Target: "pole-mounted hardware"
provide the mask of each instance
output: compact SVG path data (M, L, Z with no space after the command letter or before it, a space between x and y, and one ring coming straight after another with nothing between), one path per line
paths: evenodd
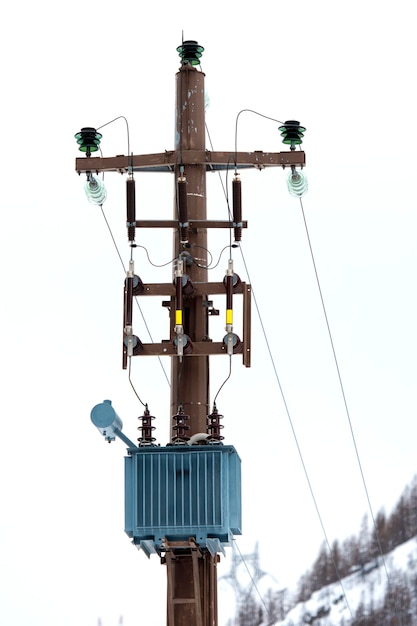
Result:
M302 144L302 142L306 128L302 127L298 121L293 120L289 120L284 123L284 125L280 126L279 129L283 138L283 143L290 146L290 150L295 150L295 147Z
M99 150L100 142L103 136L95 130L97 129L90 127L83 127L80 132L75 135L80 151L86 153L87 158L91 157L91 153Z
M196 66L200 64L200 59L204 50L203 46L199 46L197 42L193 40L182 41L184 42L177 49L183 65L188 64L192 66Z
M174 434L172 438L172 443L177 444L184 444L191 438L187 435L187 431L189 431L190 427L187 423L190 419L189 415L185 414L184 410L182 406L180 406L177 413L173 416L173 420L175 423L172 430L173 430Z
M188 229L189 225L188 220L188 211L187 188L187 183L186 178L182 172L177 181L177 194L179 229L180 243L184 244L188 242Z
M80 132L75 134L75 137L81 152L85 153L87 158L91 157L91 154L99 150L100 142L102 138L101 134L97 132L95 128L89 127L83 127ZM90 203L98 205L102 205L106 199L106 190L103 181L98 178L90 171L86 171L85 193Z
M239 174L236 172L232 182L233 214L233 220L234 236L235 242L240 242L242 237L242 193L241 182Z
M302 170L305 165L305 153L300 150L305 130L298 121L289 120L279 127L284 145L290 149L282 152L223 152L205 150L205 125L204 75L199 66L204 48L193 40L185 40L177 49L182 63L176 75L175 149L163 153L101 157L93 156L99 149L102 136L94 127L84 127L75 136L79 149L85 156L76 160L76 172L87 174L86 191L91 202L102 205L107 196L102 177L107 172L126 174L126 218L127 238L131 253L123 289L123 316L122 367L130 370L131 357L168 356L171 360L170 439L166 446L155 444L153 418L146 403L139 427L138 446L122 434L122 422L107 399L92 409L90 418L108 443L119 437L128 447L125 463L125 531L135 545L148 555L156 552L167 567L167 626L217 626L217 589L216 566L219 553L241 533L241 461L234 447L223 443L221 419L215 401L211 406L209 384L210 356L228 355L231 365L233 356L239 353L246 368L251 365L251 288L234 271L233 248L239 246L248 223L242 219L242 197L241 172L248 168L263 169L278 167L289 170L288 187L291 194L301 197L307 189L307 182ZM169 283L145 284L135 271L133 256L139 228L167 228L173 231L173 275ZM138 219L136 212L136 192L134 175L150 171L172 173L176 179L172 220ZM134 298L160 297L169 314L169 328L166 338L158 342L144 343L134 333ZM206 177L208 172L229 171L234 167L232 186L233 206L228 220L211 220L206 217ZM229 258L223 281L209 282L210 252L207 233L216 229L227 229L229 233ZM216 341L210 337L209 318L220 313L214 308L212 297L217 297L225 303L225 335ZM234 311L239 300L242 308L242 328L238 336L234 322Z
M126 223L128 239L129 243L133 244L135 240L136 222L136 200L135 181L132 175L130 173L126 181L126 212L127 214Z
M295 151L296 147L302 144L303 139L306 128L301 126L299 122L294 120L288 120L284 125L279 127L279 129L283 138L283 143L290 146L291 151ZM301 172L296 170L295 164L291 164L291 170L287 178L287 186L290 194L296 197L302 197L308 191L308 182L306 176Z
M128 447L128 452L137 448L136 444L126 437L122 431L123 426L122 421L115 411L110 400L104 400L103 402L97 405L92 409L90 414L91 420L108 443L114 441L116 437L120 438Z
M152 421L156 418L151 415L147 405L146 405L143 415L139 417L141 424L138 429L142 435L138 438L139 446L153 446L156 439L153 435L155 428L152 424Z
M207 416L207 430L209 434L208 441L220 441L225 438L220 434L220 430L224 428L224 427L220 422L221 419L223 419L223 415L219 414L216 405L214 405L212 413Z

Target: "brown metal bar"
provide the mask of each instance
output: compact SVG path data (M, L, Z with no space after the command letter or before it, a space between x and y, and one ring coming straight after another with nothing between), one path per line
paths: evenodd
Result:
M205 229L210 228L233 228L233 222L217 220L189 220L189 229L194 229L201 228ZM178 228L178 220L136 220L136 228L169 228L173 229ZM247 228L247 221L242 221L242 228Z
M233 275L231 274L226 276L226 309L233 309Z
M127 348L125 344L124 340L126 336L126 330L127 326L132 326L133 310L133 277L129 276L125 278L124 287L124 295L123 318L123 333L122 356L122 365L123 369L127 369Z
M172 552L168 549L165 556L165 560L167 568L167 622L168 626L175 626L174 617L174 583L173 579L174 575L173 558Z
M188 240L188 228L189 224L188 217L188 209L187 186L186 177L180 177L177 182L177 204L178 216L180 232L180 237L181 243L186 243Z
M202 618L202 594L204 596L204 588L203 590L203 594L201 593L201 589L199 571L198 555L197 551L197 547L193 547L191 552L192 556L193 572L193 577L194 593L196 613L196 626L203 626ZM201 558L201 552L200 555Z
M185 166L190 165L200 165L205 166L205 170L230 169L234 167L236 162L236 167L252 167L260 169L268 167L289 167L293 165L301 167L306 165L305 153L301 151L267 152L260 151L240 152L208 151L204 149L194 149L183 146L182 150L176 150L153 154L128 156L122 155L111 157L80 157L76 159L76 168L77 173L94 172L115 172L126 173L131 165L134 172L145 171L169 171L174 172L179 163Z
M207 555L205 573L206 577L205 586L206 592L204 595L205 606L204 607L205 615L208 615L208 626L217 626L218 622L218 617L217 612L218 603L217 568L217 564L220 560L219 555L211 555Z
M243 298L243 362L246 367L251 367L251 286L246 284L244 285Z
M139 295L144 296L174 296L176 292L175 287L173 283L165 283L155 284L143 283L144 291ZM214 295L225 294L226 292L225 286L223 282L207 283L193 281L194 295ZM245 290L249 285L243 282L234 289L234 294L245 294Z
M192 352L187 355L187 359L193 357L221 355L226 353L226 348L223 342L201 341L192 341ZM142 343L140 356L174 356L177 352L175 347L170 340L166 340L159 343ZM240 354L242 351L242 342L239 348L237 348L235 354Z
M240 176L236 174L232 182L233 214L233 221L234 233L235 241L241 241L242 231L242 192Z

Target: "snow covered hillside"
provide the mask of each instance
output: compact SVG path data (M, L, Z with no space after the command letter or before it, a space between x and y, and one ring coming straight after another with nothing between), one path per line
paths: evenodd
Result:
M417 538L414 537L387 554L384 558L380 557L355 571L341 581L333 583L314 592L309 600L296 605L282 621L275 622L276 626L303 626L307 624L315 626L352 626L356 624L395 624L413 626L417 623ZM372 616L385 616L377 621L363 621Z

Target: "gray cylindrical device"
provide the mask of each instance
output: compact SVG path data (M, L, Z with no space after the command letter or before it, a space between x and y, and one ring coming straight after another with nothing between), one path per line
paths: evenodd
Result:
M97 405L92 409L90 414L91 420L107 441L114 441L117 432L122 430L123 423L112 406L110 400L104 400L103 402Z

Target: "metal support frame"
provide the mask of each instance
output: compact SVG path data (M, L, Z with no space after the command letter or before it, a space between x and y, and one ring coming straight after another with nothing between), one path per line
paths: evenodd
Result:
M129 243L134 241L135 228L173 228L173 258L180 258L186 244L204 250L208 249L207 230L214 228L235 228L232 221L208 220L206 214L206 174L211 171L253 168L260 170L270 167L303 168L305 164L305 152L297 150L278 152L218 152L205 150L204 73L184 59L176 77L176 136L175 149L161 153L142 155L120 155L108 158L88 156L76 159L75 168L78 174L113 172L130 175L135 172L170 172L186 186L187 215L179 229L179 214L176 197L172 220L127 220ZM167 304L170 310L170 338L155 344L134 343L130 334L129 354L171 356L171 416L175 416L179 408L190 414L188 435L206 432L209 409L209 355L228 354L224 341L214 342L208 339L209 295L226 294L225 283L208 283L207 263L192 264L188 271L194 292L182 301L181 291L176 292L173 284L145 285L141 296L166 296L170 298ZM165 556L161 559L167 566L167 612L168 626L217 626L217 565L219 557L216 551L221 545L219 539L207 538L207 547L200 547L193 538L186 541L164 541ZM240 344L236 351L242 353L244 366L250 367L251 286L242 282L233 292L243 296L243 326ZM192 348L190 353L178 354L174 344L174 331L179 347L185 335L189 337ZM152 542L142 537L140 544L148 555L154 551ZM131 285L128 294L129 314L123 322L130 327L132 295ZM184 324L175 320L177 300L181 300L177 313L184 313ZM127 347L123 344L123 368L127 366ZM171 434L175 432L173 419L171 419ZM241 228L247 228L247 222L242 221Z
M243 323L241 343L236 349L235 354L242 354L243 365L250 368L251 360L251 286L245 282L241 282L234 292L238 295L242 295ZM174 336L173 331L173 326L171 323L171 338L158 342L141 344L140 349L133 355L148 356L176 356L176 349L173 343ZM208 356L227 354L226 346L223 341L215 342L207 338L201 341L193 341L193 350L189 357ZM202 299L209 295L226 295L225 287L223 282L216 283L193 283L194 290L193 299L198 297ZM170 283L162 283L158 284L144 284L143 292L137 297L152 296L169 296L174 299L175 293L175 286ZM127 368L127 347L123 341L123 368ZM170 305L171 311L175 308L172 301Z
M280 166L284 168L294 166L303 167L305 163L305 153L301 151L265 152L261 151L245 152L211 152L204 149L189 149L185 151L175 150L153 154L128 156L76 158L76 170L79 174L89 172L112 172L126 173L131 170L135 172L174 172L180 161L184 166L204 165L206 171L229 170L235 165L240 169L251 168L263 169L267 167L275 167Z
M165 555L161 560L167 567L167 626L176 626L180 624L198 626L217 626L217 564L219 560L218 554L213 556L206 550L201 550L192 538L185 542L164 541Z

